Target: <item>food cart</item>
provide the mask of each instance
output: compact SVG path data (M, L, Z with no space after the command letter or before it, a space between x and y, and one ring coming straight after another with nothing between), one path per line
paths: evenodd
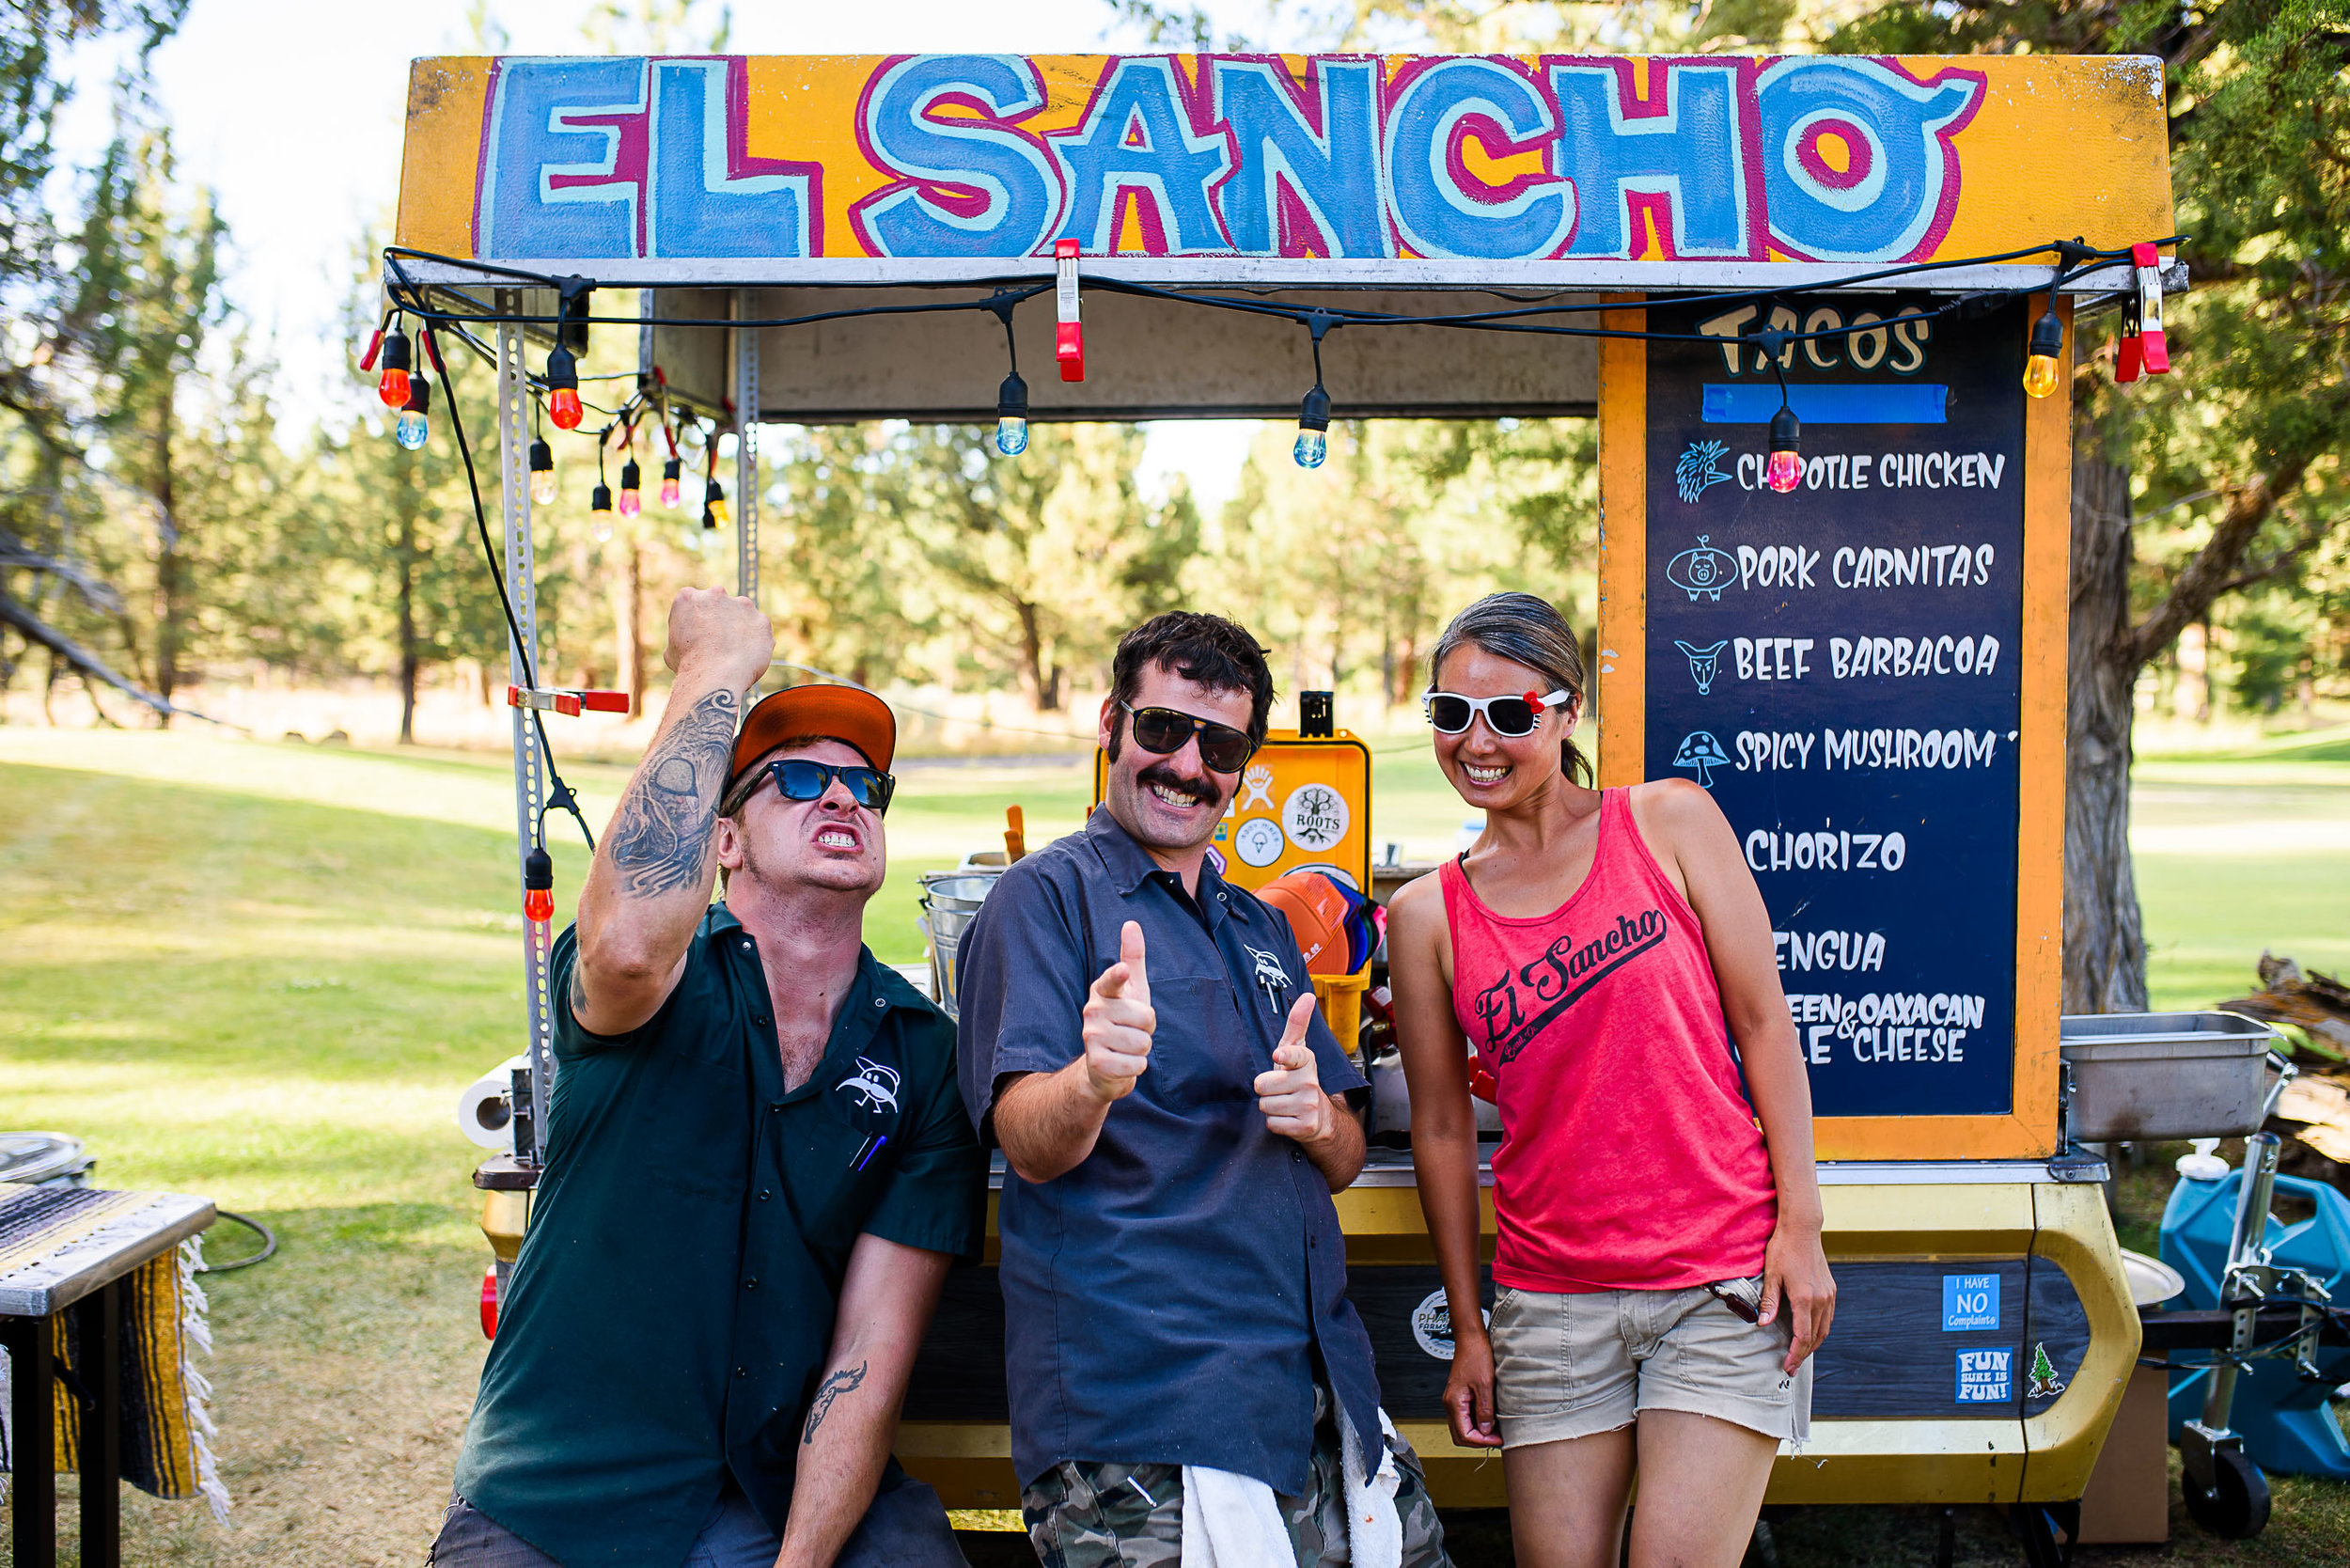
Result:
M1297 416L1304 463L1330 418L1596 416L1601 432L1600 633L1593 658L1604 784L1688 776L1721 802L1762 886L1811 1081L1840 1315L1818 1366L1811 1442L1778 1461L1772 1501L2009 1504L2039 1557L2083 1488L2140 1346L2094 1161L2064 1139L2059 1055L2072 317L2119 304L2138 368L2158 371L2171 216L2159 64L2131 58L1162 56L883 58L431 58L415 63L390 302L421 321L481 327L498 376L523 882L548 787L532 604L530 415L569 366L535 357L588 331L638 333L641 397L739 431L732 521L743 590L758 590L758 424L889 418L989 424L1014 451L1028 420ZM1436 1403L1450 1348L1406 1151L1384 1150L1339 1204L1388 1405L1447 1506L1502 1502L1501 1467L1449 1442ZM909 1398L899 1453L955 1506L1014 1505L993 1270L955 1277ZM548 1077L545 919L525 935L528 1017L512 1152L484 1166L485 1228L507 1259L524 1222Z

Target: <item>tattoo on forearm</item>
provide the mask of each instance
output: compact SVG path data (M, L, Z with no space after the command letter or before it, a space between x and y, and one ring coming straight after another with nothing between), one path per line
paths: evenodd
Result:
M607 830L614 864L630 897L655 897L695 886L701 878L710 851L719 795L725 786L740 706L739 695L722 689L703 697L647 756Z
M823 1380L810 1407L804 1428L802 1442L804 1446L811 1444L822 1420L837 1398L859 1388L867 1375L868 1362L861 1361L854 1368L832 1372Z

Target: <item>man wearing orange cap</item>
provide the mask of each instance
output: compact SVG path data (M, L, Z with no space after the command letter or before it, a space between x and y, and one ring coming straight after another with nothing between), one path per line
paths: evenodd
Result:
M666 661L676 675L661 725L598 846L573 926L556 942L550 974L556 1061L543 1168L431 1561L475 1568L578 1568L587 1563L721 1568L964 1568L937 1495L896 1467L888 1450L912 1363L951 1260L979 1251L986 1168L956 1090L953 1031L942 1014L862 946L862 912L883 882L895 725L886 704L856 687L802 685L742 707L770 666L773 630L750 600L687 588L672 604Z

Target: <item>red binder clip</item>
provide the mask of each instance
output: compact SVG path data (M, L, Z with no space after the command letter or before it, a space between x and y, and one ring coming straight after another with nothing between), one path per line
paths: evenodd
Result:
M1058 321L1056 331L1056 355L1062 382L1082 382L1085 378L1085 353L1077 273L1078 243L1073 237L1056 240Z
M533 689L509 684L508 688L509 706L577 716L585 711L628 713L630 708L629 693L620 691L584 689Z

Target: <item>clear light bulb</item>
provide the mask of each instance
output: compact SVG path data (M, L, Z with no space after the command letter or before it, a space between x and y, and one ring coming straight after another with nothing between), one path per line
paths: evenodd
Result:
M540 507L551 506L557 497L557 484L552 469L534 471L530 480L530 493L533 503Z
M423 411L415 409L403 409L396 420L394 433L399 445L409 450L422 449L426 445L429 437L429 418Z
M1027 390L1024 380L1014 369L1000 385L998 405L999 418L995 437L997 449L1006 456L1017 456L1026 449L1029 440Z
M1309 470L1319 468L1327 457L1327 429L1330 418L1329 400L1323 385L1318 382L1302 401L1298 431L1292 448L1293 459L1297 465Z

